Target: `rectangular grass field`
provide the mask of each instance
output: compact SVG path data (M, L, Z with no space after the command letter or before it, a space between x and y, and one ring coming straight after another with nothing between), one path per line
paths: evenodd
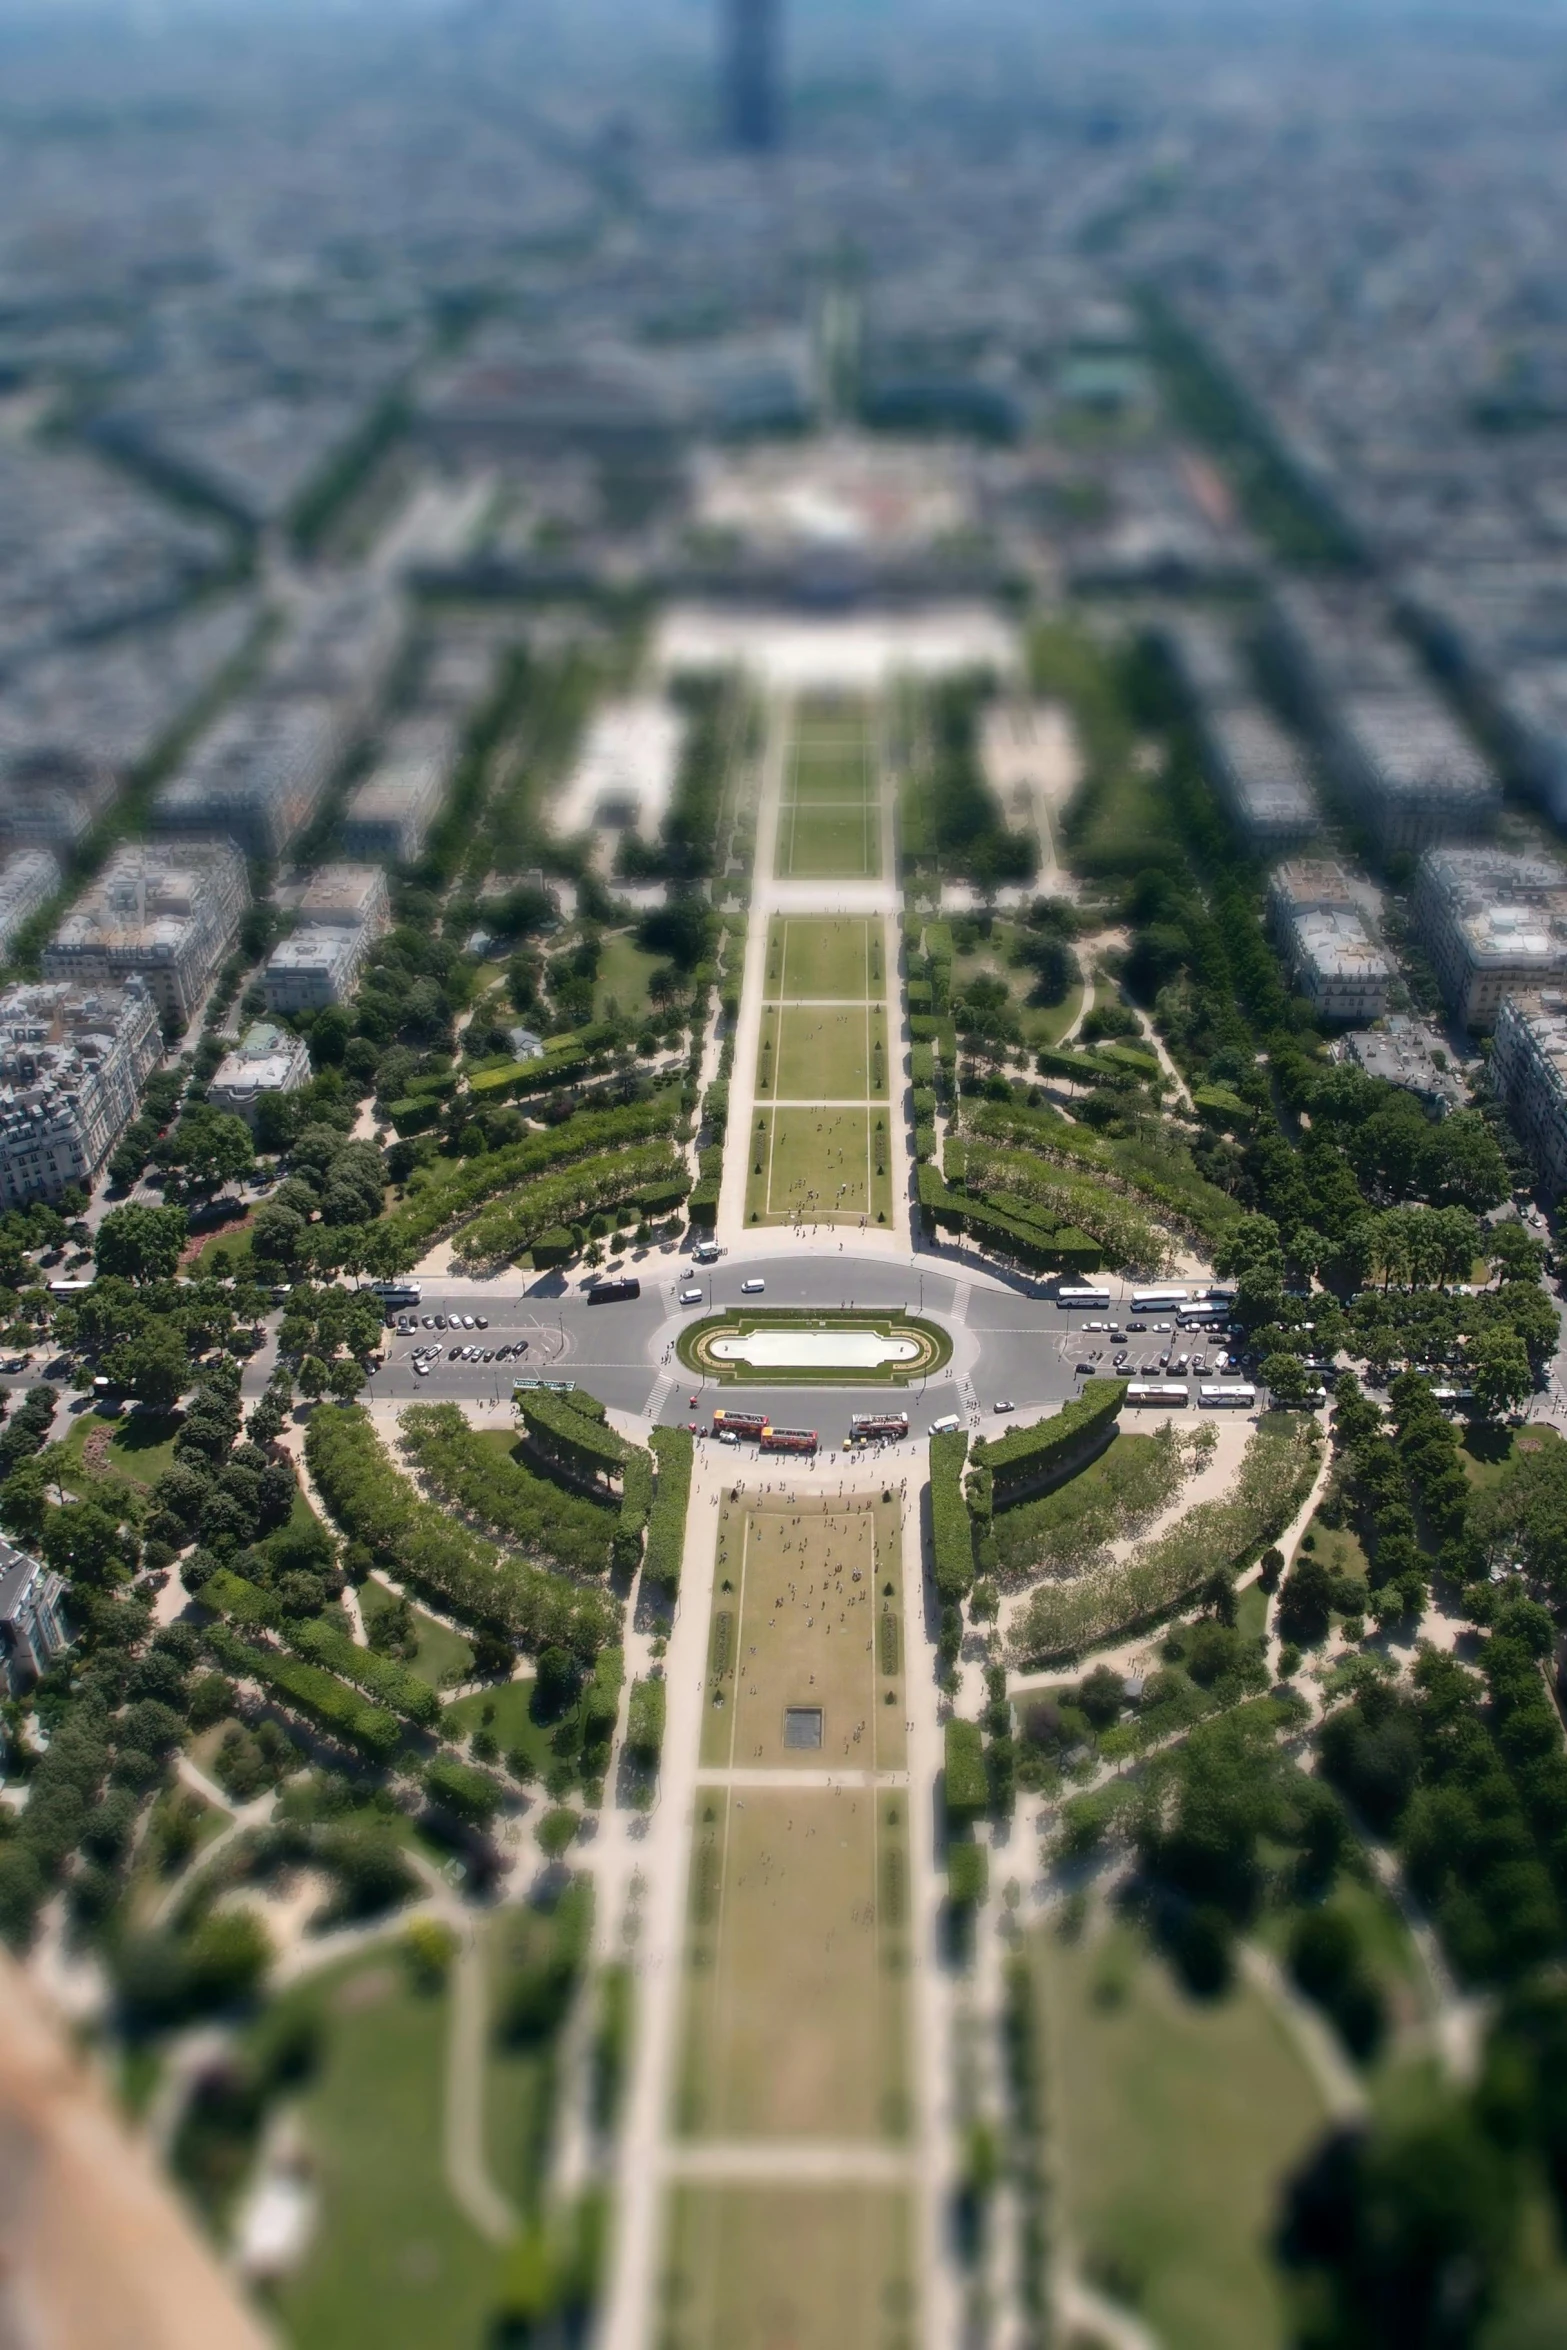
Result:
M905 2139L910 2127L907 1791L791 1784L784 1777L776 1789L699 1787L693 1845L684 2008L686 2030L675 2117L679 2135L696 2138L881 2142Z
M785 790L786 799L797 804L847 803L875 798L875 774L868 741L852 733L796 740Z
M774 916L770 930L765 981L765 1000L807 1000L852 1001L885 995L885 959L882 923L862 917L845 918Z
M770 1006L764 1013L758 1051L757 1094L772 1100L816 1102L886 1100L888 1071L887 1020L883 1005L807 1005Z
M886 1110L793 1108L774 1111L760 1108L751 1134L747 1170L746 1221L828 1223L890 1220L892 1207L889 1114ZM882 1120L879 1136L871 1122Z
M669 2251L662 2278L657 2350L886 2350L913 2350L916 2341L911 2212L903 2190L860 2186L805 2187L770 2184L754 2187L679 2186L669 2201Z
M848 1764L900 1771L906 1764L902 1670L902 1572L897 1503L773 1503L755 1496L722 1506L701 1749L703 1767L761 1769ZM795 1707L821 1710L821 1743L813 1753L785 1745L785 1713Z
M779 813L777 876L783 879L871 879L881 873L881 815L878 801L870 798L861 805L787 803Z

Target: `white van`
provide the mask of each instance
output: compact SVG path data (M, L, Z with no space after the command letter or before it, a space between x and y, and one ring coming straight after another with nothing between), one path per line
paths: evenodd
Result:
M682 1289L679 1294L679 1303L684 1306L699 1305L704 1302L705 1293L700 1286L691 1286Z
M742 1281L740 1286L741 1294L749 1295L764 1293L766 1284L763 1278L751 1278Z
M961 1417L954 1413L942 1417L930 1424L928 1434L933 1435L939 1433L956 1432L962 1427Z

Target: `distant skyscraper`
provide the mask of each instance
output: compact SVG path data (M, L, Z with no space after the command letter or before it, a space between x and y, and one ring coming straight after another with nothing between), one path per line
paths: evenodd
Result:
M781 135L781 107L779 86L780 0L724 0L727 43L725 96L729 139L736 148L754 153L776 147Z

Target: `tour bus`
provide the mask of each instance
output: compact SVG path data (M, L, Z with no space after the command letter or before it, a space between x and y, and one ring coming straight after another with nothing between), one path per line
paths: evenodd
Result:
M1125 1401L1129 1407L1184 1407L1189 1399L1185 1383L1163 1382L1132 1382L1127 1387Z
M1108 1288L1078 1285L1062 1285L1055 1292L1055 1300L1059 1308L1090 1310L1108 1308L1111 1302Z
M67 1278L50 1281L48 1288L51 1297L62 1301L73 1300L82 1297L95 1286L91 1278Z
M761 1451L768 1452L814 1453L818 1448L818 1436L816 1431L775 1427L769 1424L763 1427L759 1441Z
M1180 1325L1185 1328L1202 1328L1228 1325L1234 1308L1226 1301L1205 1300L1192 1302L1178 1307L1177 1314Z
M586 1291L586 1300L589 1305L611 1302L620 1302L639 1298L641 1293L640 1280L634 1277L621 1277L596 1284Z
M376 1295L387 1309L417 1308L422 1303L422 1286L418 1281L404 1280L374 1281L368 1285L372 1294Z
M1220 1383L1206 1382L1199 1385L1198 1397L1200 1408L1228 1407L1248 1410L1254 1407L1256 1400L1256 1388L1246 1383Z
M716 1407L711 1418L715 1435L721 1435L726 1431L748 1439L759 1439L768 1425L765 1415L730 1411Z
M1130 1300L1131 1311L1135 1314L1170 1313L1187 1308L1190 1296L1189 1288L1182 1286L1162 1286L1132 1290Z
M907 1413L851 1414L848 1443L855 1446L871 1443L902 1441L910 1432Z

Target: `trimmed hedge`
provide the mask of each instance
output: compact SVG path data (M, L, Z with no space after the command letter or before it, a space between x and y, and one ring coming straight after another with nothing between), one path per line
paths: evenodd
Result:
M201 1588L202 1605L219 1608L249 1626L273 1629L302 1657L358 1687L402 1717L427 1726L438 1720L442 1705L436 1690L396 1660L381 1656L316 1618L290 1619L283 1615L266 1593L230 1569L221 1568Z
M982 1906L988 1897L988 1848L969 1842L954 1842L948 1849L948 1893L954 1908L968 1910Z
M504 1791L499 1781L488 1772L447 1755L438 1755L428 1763L423 1774L424 1791L430 1800L470 1824L488 1825L501 1807Z
M977 1439L971 1457L972 1468L984 1475L986 1508L1001 1508L1084 1464L1110 1438L1124 1400L1127 1382L1114 1379L1092 1379L1059 1413L1024 1426L1008 1429L1000 1439Z
M1024 1221L982 1200L949 1190L936 1166L925 1162L918 1169L918 1198L924 1219L934 1231L950 1230L968 1236L1005 1258L1045 1272L1089 1272L1098 1270L1105 1261L1105 1252L1078 1229L1067 1225L1054 1230Z
M512 1261L533 1248L541 1238L595 1214L653 1199L676 1204L687 1195L690 1180L682 1152L671 1139L620 1147L576 1162L568 1172L533 1180L479 1214L463 1230L455 1246L455 1258L468 1267Z
M531 1653L556 1644L589 1661L618 1630L619 1610L601 1594L581 1590L559 1577L508 1558L424 1500L396 1468L361 1407L322 1404L312 1413L306 1436L306 1458L317 1487L344 1533L365 1543L403 1579L468 1620L494 1630Z
M694 1439L686 1428L658 1428L651 1433L651 1444L658 1463L657 1487L649 1518L644 1577L672 1595L679 1589L690 1487L694 1463Z
M611 1477L619 1474L628 1450L623 1440L599 1420L572 1407L570 1399L542 1390L528 1390L519 1397L519 1409L530 1441L544 1457L582 1477Z
M961 1430L936 1432L929 1437L934 1579L938 1596L945 1602L957 1602L968 1589L973 1579L973 1549L971 1521L963 1489L963 1471L968 1445L967 1433Z
M653 1503L655 1487L655 1465L651 1454L642 1446L627 1446L623 1464L621 1508L612 1547L614 1565L623 1572L633 1572L641 1556L643 1541Z
M978 1724L952 1716L945 1726L945 1803L948 1819L957 1824L979 1819L985 1813L989 1800L989 1783L985 1767L982 1734Z
M671 1132L678 1114L678 1095L670 1090L647 1101L606 1110L581 1111L548 1132L482 1155L414 1172L403 1201L389 1212L383 1225L417 1255L496 1195L581 1159Z
M639 1678L633 1681L629 1702L626 1753L644 1770L656 1769L660 1760L666 1720L667 1684L663 1679Z
M210 1626L204 1638L215 1657L231 1674L260 1682L283 1701L332 1736L343 1739L378 1761L388 1762L401 1743L402 1727L394 1714L365 1700L358 1692L319 1666L244 1643L221 1626Z
M618 1525L612 1497L591 1498L571 1492L514 1454L504 1454L471 1425L456 1404L410 1406L400 1422L403 1450L437 1496L481 1522L496 1538L541 1561L575 1573L603 1574L608 1568Z

